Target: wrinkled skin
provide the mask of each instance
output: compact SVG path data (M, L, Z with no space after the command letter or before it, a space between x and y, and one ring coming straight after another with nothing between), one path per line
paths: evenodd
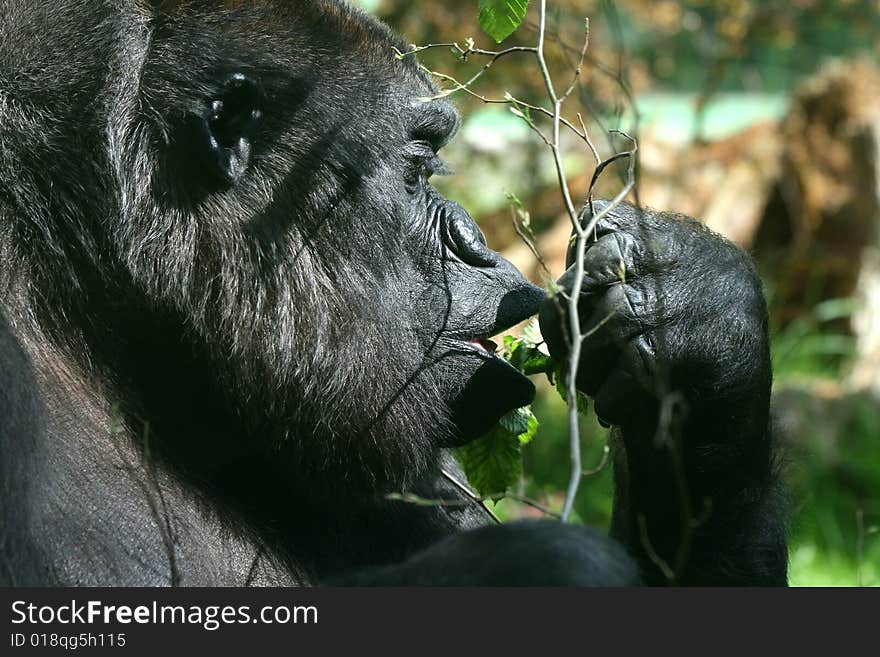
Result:
M658 581L631 530L640 513L646 513L649 533L664 554L677 550L679 500L660 494L644 507L647 490L666 491L665 454L648 439L657 416L648 393L635 428L621 426L630 473L622 476L613 537L553 523L526 523L468 531L487 522L481 507L467 501L442 471L457 473L443 449L478 437L504 413L533 399L534 386L484 347L488 337L537 312L544 295L488 246L467 212L429 186L439 150L454 134L459 117L446 101L420 101L435 92L414 61L393 56L402 43L383 26L338 2L101 1L0 2L0 288L0 583L45 585L286 584L320 583L621 584ZM765 314L758 282L744 257L714 235L651 218L658 268L637 315L660 318L662 304L672 304L670 348L653 343L643 369L630 374L657 397L656 381L679 386L689 403L681 439L688 471L722 473L692 491L713 497L713 513L691 542L685 581L784 582L784 558L768 578L760 557L779 513L757 492L770 485ZM585 385L606 420L617 424L632 387L584 362ZM749 550L757 566L702 563L726 540ZM389 501L385 494L402 491L461 503L428 507ZM745 367L725 350L749 335L756 359ZM609 340L627 355L625 313L608 324ZM557 356L566 348L550 336L563 319L546 305L541 321ZM704 261L705 288L671 272ZM705 357L698 377L672 376L694 353ZM743 320L735 328L712 319L721 308ZM750 463L755 480L726 475ZM632 249L634 272L646 250ZM585 312L601 297L585 295ZM729 269L717 259L730 253Z

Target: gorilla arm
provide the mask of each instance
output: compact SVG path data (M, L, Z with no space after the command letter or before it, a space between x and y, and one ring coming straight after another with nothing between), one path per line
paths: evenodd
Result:
M576 380L577 388L593 398L600 422L615 427L615 500L611 533L635 555L647 583L785 585L787 560L782 497L772 454L769 409L771 378L766 309L758 277L746 254L690 218L649 213L622 204L598 226L596 241L588 244L585 259L586 274L579 307L584 342ZM540 313L542 331L553 356L564 360L567 350L564 299L547 299ZM564 291L572 288L573 267L558 282Z

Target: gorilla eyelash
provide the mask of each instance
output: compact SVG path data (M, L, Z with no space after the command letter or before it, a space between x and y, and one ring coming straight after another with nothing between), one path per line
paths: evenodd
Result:
M453 172L449 166L442 158L438 156L431 144L425 141L414 141L409 145L408 152L409 159L417 170L428 177L435 175L449 175Z

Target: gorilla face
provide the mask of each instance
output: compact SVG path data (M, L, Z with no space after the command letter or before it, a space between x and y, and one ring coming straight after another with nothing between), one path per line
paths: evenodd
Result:
M125 18L132 76L114 90L107 122L108 154L118 210L101 220L113 250L107 259L124 270L111 275L129 280L144 308L172 319L192 352L199 354L217 388L246 430L245 440L260 441L305 481L338 483L340 473L354 490L405 486L424 471L438 447L459 444L485 432L504 412L532 401L534 386L496 355L489 337L535 313L544 295L487 245L466 211L437 194L427 179L442 166L437 153L458 127L458 114L443 100L425 100L437 92L411 58L397 59L393 47L404 48L381 24L336 2L272 3L160 2L147 23L134 11Z

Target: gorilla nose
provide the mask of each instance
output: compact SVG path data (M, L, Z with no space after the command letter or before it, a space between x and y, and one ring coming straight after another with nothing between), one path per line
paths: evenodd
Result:
M488 247L484 236L466 210L454 202L444 201L442 234L447 246L468 267L455 270L453 288L456 294L456 305L460 310L462 321L470 326L469 332L475 335L494 335L507 329L537 313L544 298L543 290L529 282L513 264Z
M496 265L492 271L492 277L499 289L503 290L497 308L491 335L501 332L534 315L538 312L545 297L544 291L539 287L529 282L517 268L510 262L497 253L492 252L496 259Z
M492 334L498 333L511 327L538 312L545 295L543 290L523 279L524 285L520 288L507 293L502 298L498 308L495 323Z
M448 246L464 263L477 267L495 267L501 258L497 253L488 248L485 237L470 215L462 207L455 203L449 201L446 208L445 237Z

